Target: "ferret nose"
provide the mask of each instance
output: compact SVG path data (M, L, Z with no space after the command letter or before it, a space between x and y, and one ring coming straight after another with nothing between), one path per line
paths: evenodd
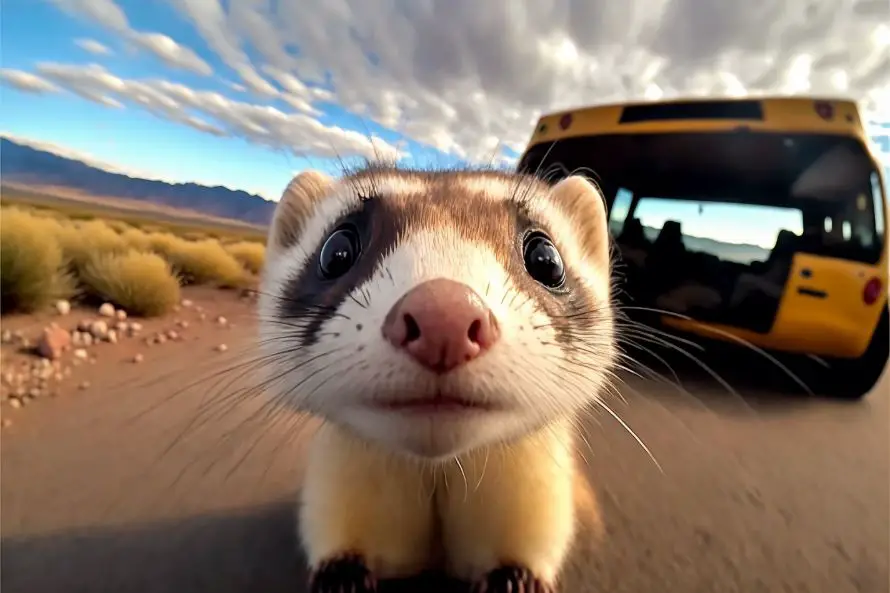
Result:
M396 347L405 351L424 367L438 373L448 372L478 357L493 345L499 337L499 329L491 311L470 287L458 282L446 279L434 279L420 284L408 292L392 307L383 324L383 335Z

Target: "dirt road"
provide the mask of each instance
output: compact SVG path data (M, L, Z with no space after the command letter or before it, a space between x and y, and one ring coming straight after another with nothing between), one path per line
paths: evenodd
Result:
M238 403L235 365L240 345L249 344L252 328L246 321L228 333L229 353L215 352L207 340L183 341L152 352L141 365L121 365L105 375L98 373L89 390L30 406L2 435L2 584L4 593L300 592L302 579L294 558L292 501L303 431L277 417L256 417L244 424L251 411ZM653 451L661 471L618 423L605 414L589 425L590 473L599 490L609 535L605 547L578 561L584 576L574 575L566 590L617 593L728 593L739 592L886 593L890 579L890 457L887 375L878 391L860 405L762 395L742 387L743 400L696 378L684 386L691 394L657 383L632 382L614 409ZM189 383L227 368L217 382L178 392Z

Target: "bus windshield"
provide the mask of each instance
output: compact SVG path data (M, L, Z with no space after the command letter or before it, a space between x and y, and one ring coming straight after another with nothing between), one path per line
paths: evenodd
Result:
M619 271L625 276L625 294L637 304L766 333L772 327L791 268L793 255L799 252L872 264L880 260L884 243L884 199L877 166L866 148L857 138L838 135L738 132L615 134L570 138L531 147L518 168L552 181L578 171L595 179L609 203L609 227L624 261Z
M745 258L772 249L781 229L810 239L798 246L798 250L873 264L880 260L884 237L883 202L877 168L866 148L855 138L837 135L793 134L736 131L715 133L616 134L569 138L532 147L522 158L519 169L554 180L573 172L588 174L599 184L611 206L610 227L617 238L625 229L623 216L636 201L634 215L651 238L670 220L680 224L683 237L727 244L729 259Z

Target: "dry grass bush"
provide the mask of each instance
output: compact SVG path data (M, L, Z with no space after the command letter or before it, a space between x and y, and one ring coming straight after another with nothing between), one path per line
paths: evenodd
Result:
M150 234L136 228L130 228L121 232L120 236L129 247L138 251L152 251Z
M57 233L57 237L62 247L65 258L72 271L79 276L82 270L89 262L91 258L108 253L124 253L130 248L126 241L116 232L103 221L99 220L84 221L63 223Z
M54 219L41 217L13 208L3 208L0 214L0 307L3 313L36 311L48 305L55 299L70 297L73 293L73 281L66 269L63 252L54 235L59 225Z
M81 281L89 287L91 293L124 309L134 315L149 317L162 315L171 311L180 302L180 283L166 260L154 253L132 250L123 253L107 252L98 254L90 259L81 272Z
M233 288L245 285L248 279L244 269L238 261L222 247L219 242L213 239L195 242L180 240L172 245L164 255L184 282L188 284L208 284L226 288Z
M264 264L265 254L265 246L261 243L250 241L239 241L224 245L225 250L229 253L250 273L256 275L260 273Z

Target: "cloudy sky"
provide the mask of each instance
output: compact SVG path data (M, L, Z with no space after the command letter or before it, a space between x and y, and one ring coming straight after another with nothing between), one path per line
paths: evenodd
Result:
M110 168L173 181L195 181L244 189L275 199L294 172L312 166L337 171L339 159L380 154L423 165L448 165L459 161L509 163L517 158L539 112L589 103L689 95L734 95L766 93L821 93L855 98L874 123L890 123L890 1L881 0L524 0L520 2L454 0L3 0L2 132L75 155ZM888 129L875 128L876 141L890 155Z

